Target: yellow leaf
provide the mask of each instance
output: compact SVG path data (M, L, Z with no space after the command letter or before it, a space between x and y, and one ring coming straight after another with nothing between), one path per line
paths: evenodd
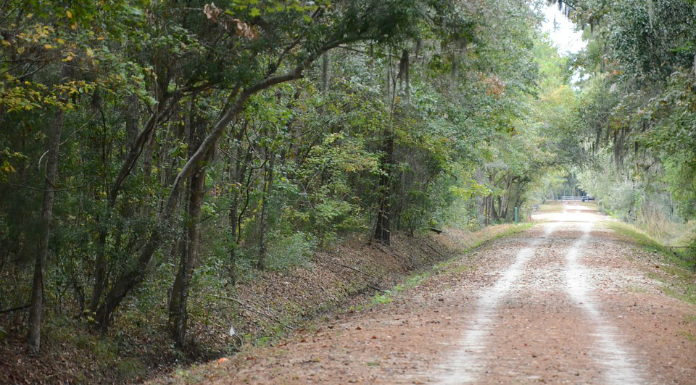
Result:
M76 30L78 26L77 23L75 23L71 25L71 29Z
M11 44L6 40L2 40L1 43L5 46L10 46Z
M24 47L20 47L18 48L17 49L17 53L22 54L25 50L25 48Z
M67 10L69 11L66 11L66 14L68 18L72 18L72 16L73 16L71 11Z
M27 14L26 18L29 19L31 19L33 17L33 13L28 13L30 14Z
M73 60L73 56L72 55L68 55L64 60L63 58L63 62L73 61L71 60Z
M52 49L53 47L53 46L49 44L45 44L44 47L44 48L48 50L48 49Z
M94 53L92 49L91 48L87 48L86 53L88 57L92 58L94 55Z
M56 41L60 44L65 44L65 40L61 38L57 38Z

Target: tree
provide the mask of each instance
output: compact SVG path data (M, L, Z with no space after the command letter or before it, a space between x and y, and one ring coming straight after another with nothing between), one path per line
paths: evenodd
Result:
M421 4L400 0L385 1L355 2L348 1L331 10L320 6L296 6L284 12L273 12L269 6L264 17L256 7L247 7L249 17L259 17L259 42L253 44L243 53L251 60L270 59L270 66L262 71L256 70L235 82L225 96L226 104L207 134L168 187L169 192L163 207L158 213L156 226L149 235L135 262L116 280L96 313L96 319L104 330L108 327L111 317L125 296L144 279L146 269L154 253L164 239L164 229L168 227L178 205L178 197L185 181L198 171L202 161L212 153L230 123L243 112L247 101L260 92L286 82L300 79L307 68L324 53L341 45L367 40L382 41L386 39L401 39L413 30L414 20L419 14ZM223 11L209 4L207 14L211 21L225 17ZM300 40L292 36L297 30L303 30ZM288 42L282 46L278 46L279 41ZM239 22L233 20L234 25L240 26ZM256 36L250 33L248 37L252 39Z
M58 166L61 137L65 115L64 109L59 107L54 114L48 139L46 155L45 178L45 189L43 193L43 199L41 213L41 225L32 286L31 305L28 323L29 329L28 342L32 352L39 354L41 342L41 328L44 303L44 281L47 256L49 252L49 244L53 222L53 211L57 185ZM65 65L60 81L66 80L67 73ZM65 104L65 97L61 101Z

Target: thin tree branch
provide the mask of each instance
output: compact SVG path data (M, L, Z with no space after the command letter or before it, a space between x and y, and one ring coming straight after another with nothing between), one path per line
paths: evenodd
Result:
M0 314L10 313L11 312L29 309L31 306L31 304L27 304L25 305L13 308L8 309L0 310Z

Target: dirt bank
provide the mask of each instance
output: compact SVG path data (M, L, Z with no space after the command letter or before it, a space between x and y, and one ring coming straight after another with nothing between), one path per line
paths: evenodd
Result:
M205 310L191 315L189 336L195 338L195 344L188 347L187 356L172 348L166 329L166 303L158 304L152 319L143 320L120 317L107 337L91 333L82 320L59 314L48 314L43 340L44 348L41 357L27 355L23 327L25 321L23 313L0 315L0 324L10 333L0 344L0 384L111 383L134 383L197 363L192 357L212 359L223 356L232 356L236 350L248 351L256 346L267 346L283 336L292 335L307 321L331 312L338 308L361 308L377 293L382 295L406 276L420 269L426 269L510 228L510 226L494 226L475 233L451 230L439 234L431 233L414 237L395 235L392 247L387 247L358 238L314 255L310 263L281 272L256 272L238 285L220 291L204 288L192 295L190 302ZM234 327L236 336L229 336L230 327Z

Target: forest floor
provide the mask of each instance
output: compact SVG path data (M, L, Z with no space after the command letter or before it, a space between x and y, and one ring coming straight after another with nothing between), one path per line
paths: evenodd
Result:
M219 360L188 370L158 378L152 383L261 384L334 384L357 383L381 384L470 383L679 384L696 383L696 307L693 303L694 274L667 261L663 255L642 248L616 228L614 223L594 210L593 205L566 204L543 211L534 218L538 223L526 232L497 240L440 266L431 273L414 277L390 292L375 296L371 306L326 317L295 333L273 346L249 348L232 358Z

